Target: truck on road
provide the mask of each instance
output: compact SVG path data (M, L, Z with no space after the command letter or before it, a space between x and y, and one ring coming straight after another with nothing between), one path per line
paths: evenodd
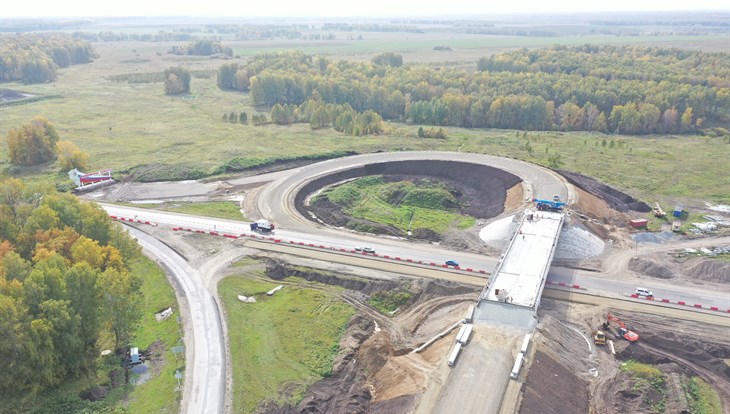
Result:
M269 232L273 231L275 227L274 224L267 220L259 220L250 224L250 231L265 232Z

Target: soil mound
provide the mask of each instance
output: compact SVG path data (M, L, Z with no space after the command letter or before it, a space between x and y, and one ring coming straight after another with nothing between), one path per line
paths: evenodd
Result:
M262 257L257 258L265 262L267 267L267 277L276 280L282 280L288 277L296 277L311 281L332 285L340 286L346 289L361 292L366 294L370 294L378 291L393 290L399 287L400 283L392 281L379 281L359 279L340 276L330 273L320 273L312 270L308 271L300 269L289 267L273 259Z
M628 267L633 271L645 275L657 278L666 279L671 279L675 277L676 273L672 266L658 261L652 257L635 257L630 259Z
M726 283L730 283L730 263L708 258L693 258L686 261L683 265L683 274L692 279L696 279L715 282Z
M7 89L4 89L0 90L0 101L9 101L23 99L27 97L23 94L14 90Z
M632 211L643 212L651 212L651 207L644 203L639 201L624 193L594 179L578 173L561 170L557 171L566 178L570 183L587 192L593 194L602 199L607 203L610 208L622 212Z
M726 283L730 282L730 263L717 260L712 258L704 257L680 258L681 259L673 258L665 254L655 254L632 258L629 262L629 269L637 273L648 276L663 279L681 278L691 280L700 280L712 282Z

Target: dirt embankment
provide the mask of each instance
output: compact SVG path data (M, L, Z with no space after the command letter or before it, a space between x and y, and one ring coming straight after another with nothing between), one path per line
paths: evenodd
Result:
M534 361L529 371L527 379L522 388L523 400L519 410L519 414L584 414L588 412L588 391L585 383L576 377L575 374L556 361L553 357L541 351L537 351L533 357ZM559 378L560 386L555 386Z
M281 406L270 402L261 405L256 412L282 414L305 413L408 413L425 389L429 373L447 352L436 344L430 349L420 354L407 354L415 347L456 321L466 307L463 302L476 300L478 289L441 281L400 280L390 281L375 281L288 266L273 259L263 258L267 267L267 276L279 281L293 276L310 281L346 288L341 294L342 299L354 306L359 311L351 320L340 342L340 351L334 362L332 375L310 386L303 400L295 406L289 405ZM410 304L403 307L394 317L386 317L365 303L371 294L395 289L408 290L412 296Z
M460 204L459 213L481 219L488 219L501 214L504 210L508 190L520 183L520 178L510 173L492 167L446 161L430 160L428 161L408 161L372 164L358 167L316 179L304 186L295 197L295 207L304 217L311 217L310 212L315 214L318 219L330 225L341 227L354 222L369 226L373 232L405 236L402 230L352 218L342 212L342 207L326 201L319 202L314 207L303 204L306 198L322 188L350 179L371 175L382 175L386 181L420 180L424 178L429 178L447 184ZM422 229L418 234L413 233L413 237L434 241L438 236Z
M676 278L686 280L697 280L713 282L726 283L730 283L730 263L706 257L689 257L675 258L665 253L655 253L630 259L628 266L630 270L647 276L664 279L672 279Z
M690 379L698 375L718 392L726 413L730 407L730 367L726 362L730 356L730 340L725 329L702 323L688 323L644 313L627 313L614 309L609 310L640 335L639 342L630 343L615 335L615 325L605 333L614 342L618 356L612 356L607 346L596 346L590 338L593 331L600 329L608 310L583 305L571 304L543 299L539 312L540 322L533 346L537 352L528 358L529 371L523 387L520 413L654 413L658 412L675 413L690 412L691 402L687 398L686 390ZM658 380L646 380L621 369L623 363L629 360L650 364L661 372Z
M646 204L637 200L630 196L590 177L585 176L581 174L564 170L557 171L562 175L572 184L579 188L600 198L606 202L611 209L623 212L633 211L642 212L650 212L651 208Z
M671 322L648 315L630 315L638 321L632 327L640 333L640 341L624 347L617 355L622 360L633 360L649 364L661 371L662 379L658 384L648 384L644 381L627 373L621 372L601 391L602 401L608 407L614 407L615 412L653 413L658 411L658 407L664 407L663 412L681 413L690 411L690 403L687 398L685 388L690 378L698 376L711 385L718 393L725 412L730 411L730 368L723 360L730 358L730 341L727 337L727 331L716 327L701 324L685 325L678 324L672 329L661 329L662 325L666 326Z

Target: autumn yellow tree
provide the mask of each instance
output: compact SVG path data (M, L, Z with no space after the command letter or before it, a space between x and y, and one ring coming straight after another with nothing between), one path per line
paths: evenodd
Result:
M89 159L88 153L80 150L73 142L67 141L59 141L57 144L57 150L58 162L62 170L68 170L74 168L83 169L87 166Z
M11 163L18 165L23 165L27 166L45 163L55 159L56 153L56 147L59 137L52 124L46 119L42 117L36 117L29 123L18 128L10 129L7 135L8 148Z

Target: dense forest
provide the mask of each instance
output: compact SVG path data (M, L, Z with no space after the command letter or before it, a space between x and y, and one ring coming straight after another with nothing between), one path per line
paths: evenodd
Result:
M57 68L65 68L71 65L89 63L97 56L91 46L87 41L75 38L69 35L55 33L53 34L31 34L11 35L3 34L0 43L0 81L21 81L27 84L48 82L55 80L57 76L56 72Z
M139 320L139 294L142 280L129 272L128 262L139 254L139 247L127 233L111 223L106 213L94 204L78 200L74 196L35 186L26 186L18 180L11 179L0 183L0 298L0 355L5 367L0 373L0 395L38 393L86 374L95 375L95 364L99 353L98 342L101 337L113 338L116 346L125 345Z
M437 126L488 127L530 130L582 130L630 134L675 133L695 131L708 123L727 123L730 119L730 54L630 46L556 46L551 48L531 51L525 49L480 59L477 71L402 65L402 60L389 55L376 56L371 62L332 61L322 56L312 56L297 52L259 54L245 64L234 63L221 66L218 75L218 85L223 89L250 91L253 103L258 106L299 105L311 99L339 105L348 104L356 112L373 111L385 119Z

